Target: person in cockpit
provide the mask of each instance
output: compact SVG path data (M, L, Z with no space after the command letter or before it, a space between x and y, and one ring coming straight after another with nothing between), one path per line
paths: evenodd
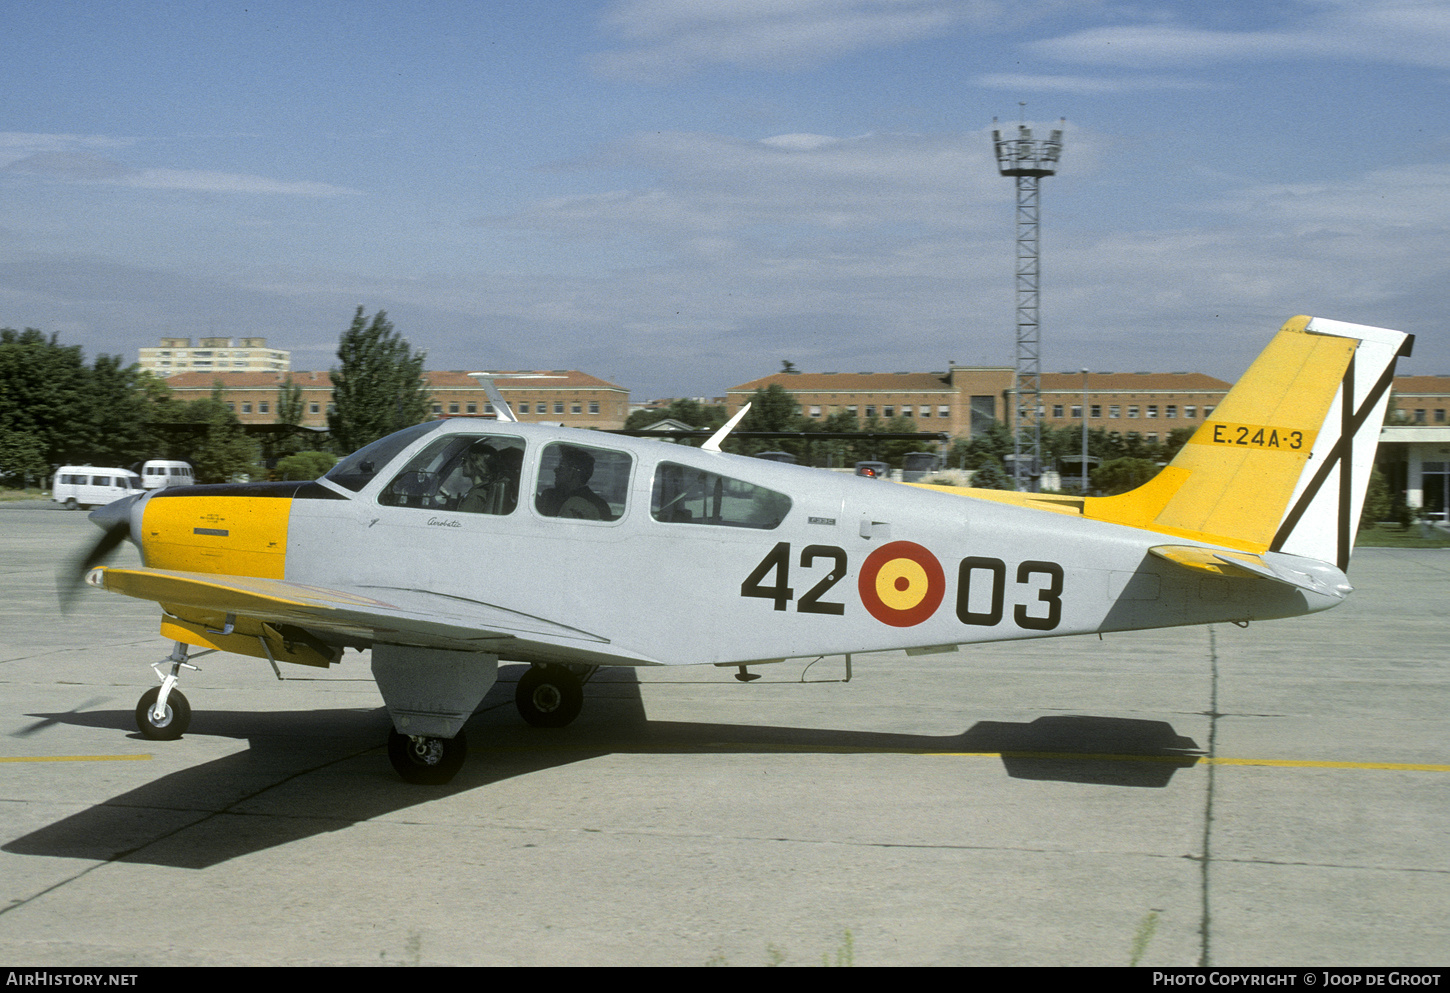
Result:
M493 440L485 439L474 444L464 455L462 470L473 485L459 503L457 509L463 512L501 515L510 513L516 508L523 455L523 449L511 446L498 448Z

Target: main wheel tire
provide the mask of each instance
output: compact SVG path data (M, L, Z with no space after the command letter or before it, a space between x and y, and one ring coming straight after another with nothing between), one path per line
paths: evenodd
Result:
M402 735L394 729L388 733L388 755L395 770L406 782L423 785L442 785L448 783L462 767L467 753L466 735L461 731L452 739Z
M64 503L64 507L68 510L76 511L80 509L80 506L74 497L69 497Z
M582 682L570 671L560 666L535 667L529 669L519 680L516 690L516 705L523 719L533 727L561 728L570 724L581 712L583 701Z
M135 711L136 724L141 734L150 740L178 740L187 730L192 715L189 703L183 694L174 688L168 694L164 717L159 721L154 718L153 711L160 692L160 687L154 687L142 695Z

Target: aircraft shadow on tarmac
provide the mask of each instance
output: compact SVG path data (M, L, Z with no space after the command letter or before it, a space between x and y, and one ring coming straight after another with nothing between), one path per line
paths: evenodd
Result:
M632 670L615 670L590 682L585 712L569 730L534 729L521 724L511 700L521 667L507 667L470 722L474 756L448 786L419 788L396 779L382 744L389 724L385 709L246 712L200 711L189 734L249 739L248 750L172 773L0 846L7 853L203 869L242 856L321 834L490 784L613 753L682 754L801 753L983 753L999 755L1009 777L1127 787L1163 788L1177 769L1191 767L1203 756L1192 740L1177 734L1167 722L1084 716L1041 717L1029 723L980 722L957 736L648 720ZM134 730L132 711L97 711L30 715L39 721L23 734L51 723ZM322 774L334 777L325 788L317 789ZM157 748L185 748L185 739Z

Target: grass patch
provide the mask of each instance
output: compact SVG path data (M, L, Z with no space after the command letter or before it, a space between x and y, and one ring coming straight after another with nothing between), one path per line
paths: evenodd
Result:
M1151 910L1145 916L1140 923L1135 934L1130 953L1129 967L1136 967L1141 960L1156 930L1159 914L1158 910Z
M51 499L49 491L12 489L0 489L0 501L6 502L13 501L42 501Z
M1416 523L1404 528L1394 523L1360 527L1356 543L1357 547L1436 548L1450 548L1450 534L1438 528Z

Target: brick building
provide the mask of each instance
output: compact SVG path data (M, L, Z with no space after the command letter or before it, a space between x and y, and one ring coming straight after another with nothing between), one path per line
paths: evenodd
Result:
M567 426L608 430L622 428L629 412L629 395L627 389L574 369L547 372L499 373L498 388L520 421L561 423ZM222 397L243 424L276 424L280 390L288 377L302 388L303 427L325 428L332 397L331 375L325 371L302 371L289 373L243 372L184 372L166 378L167 385L183 401L209 396L218 382L222 387ZM480 382L462 371L425 372L435 417L468 416L491 418L495 413Z
M796 397L802 417L823 418L836 413L854 413L858 418L906 416L921 422L921 430L942 431L966 438L990 426L993 420L1008 421L1014 373L1010 367L952 367L945 373L777 373L730 389L727 395L731 414L757 390L776 383ZM1175 427L1194 426L1206 419L1230 387L1227 382L1197 373L1099 373L1079 374L1043 374L1040 388L1044 425L1081 426L1085 385L1089 427L1125 433L1136 431L1151 441L1164 440Z

